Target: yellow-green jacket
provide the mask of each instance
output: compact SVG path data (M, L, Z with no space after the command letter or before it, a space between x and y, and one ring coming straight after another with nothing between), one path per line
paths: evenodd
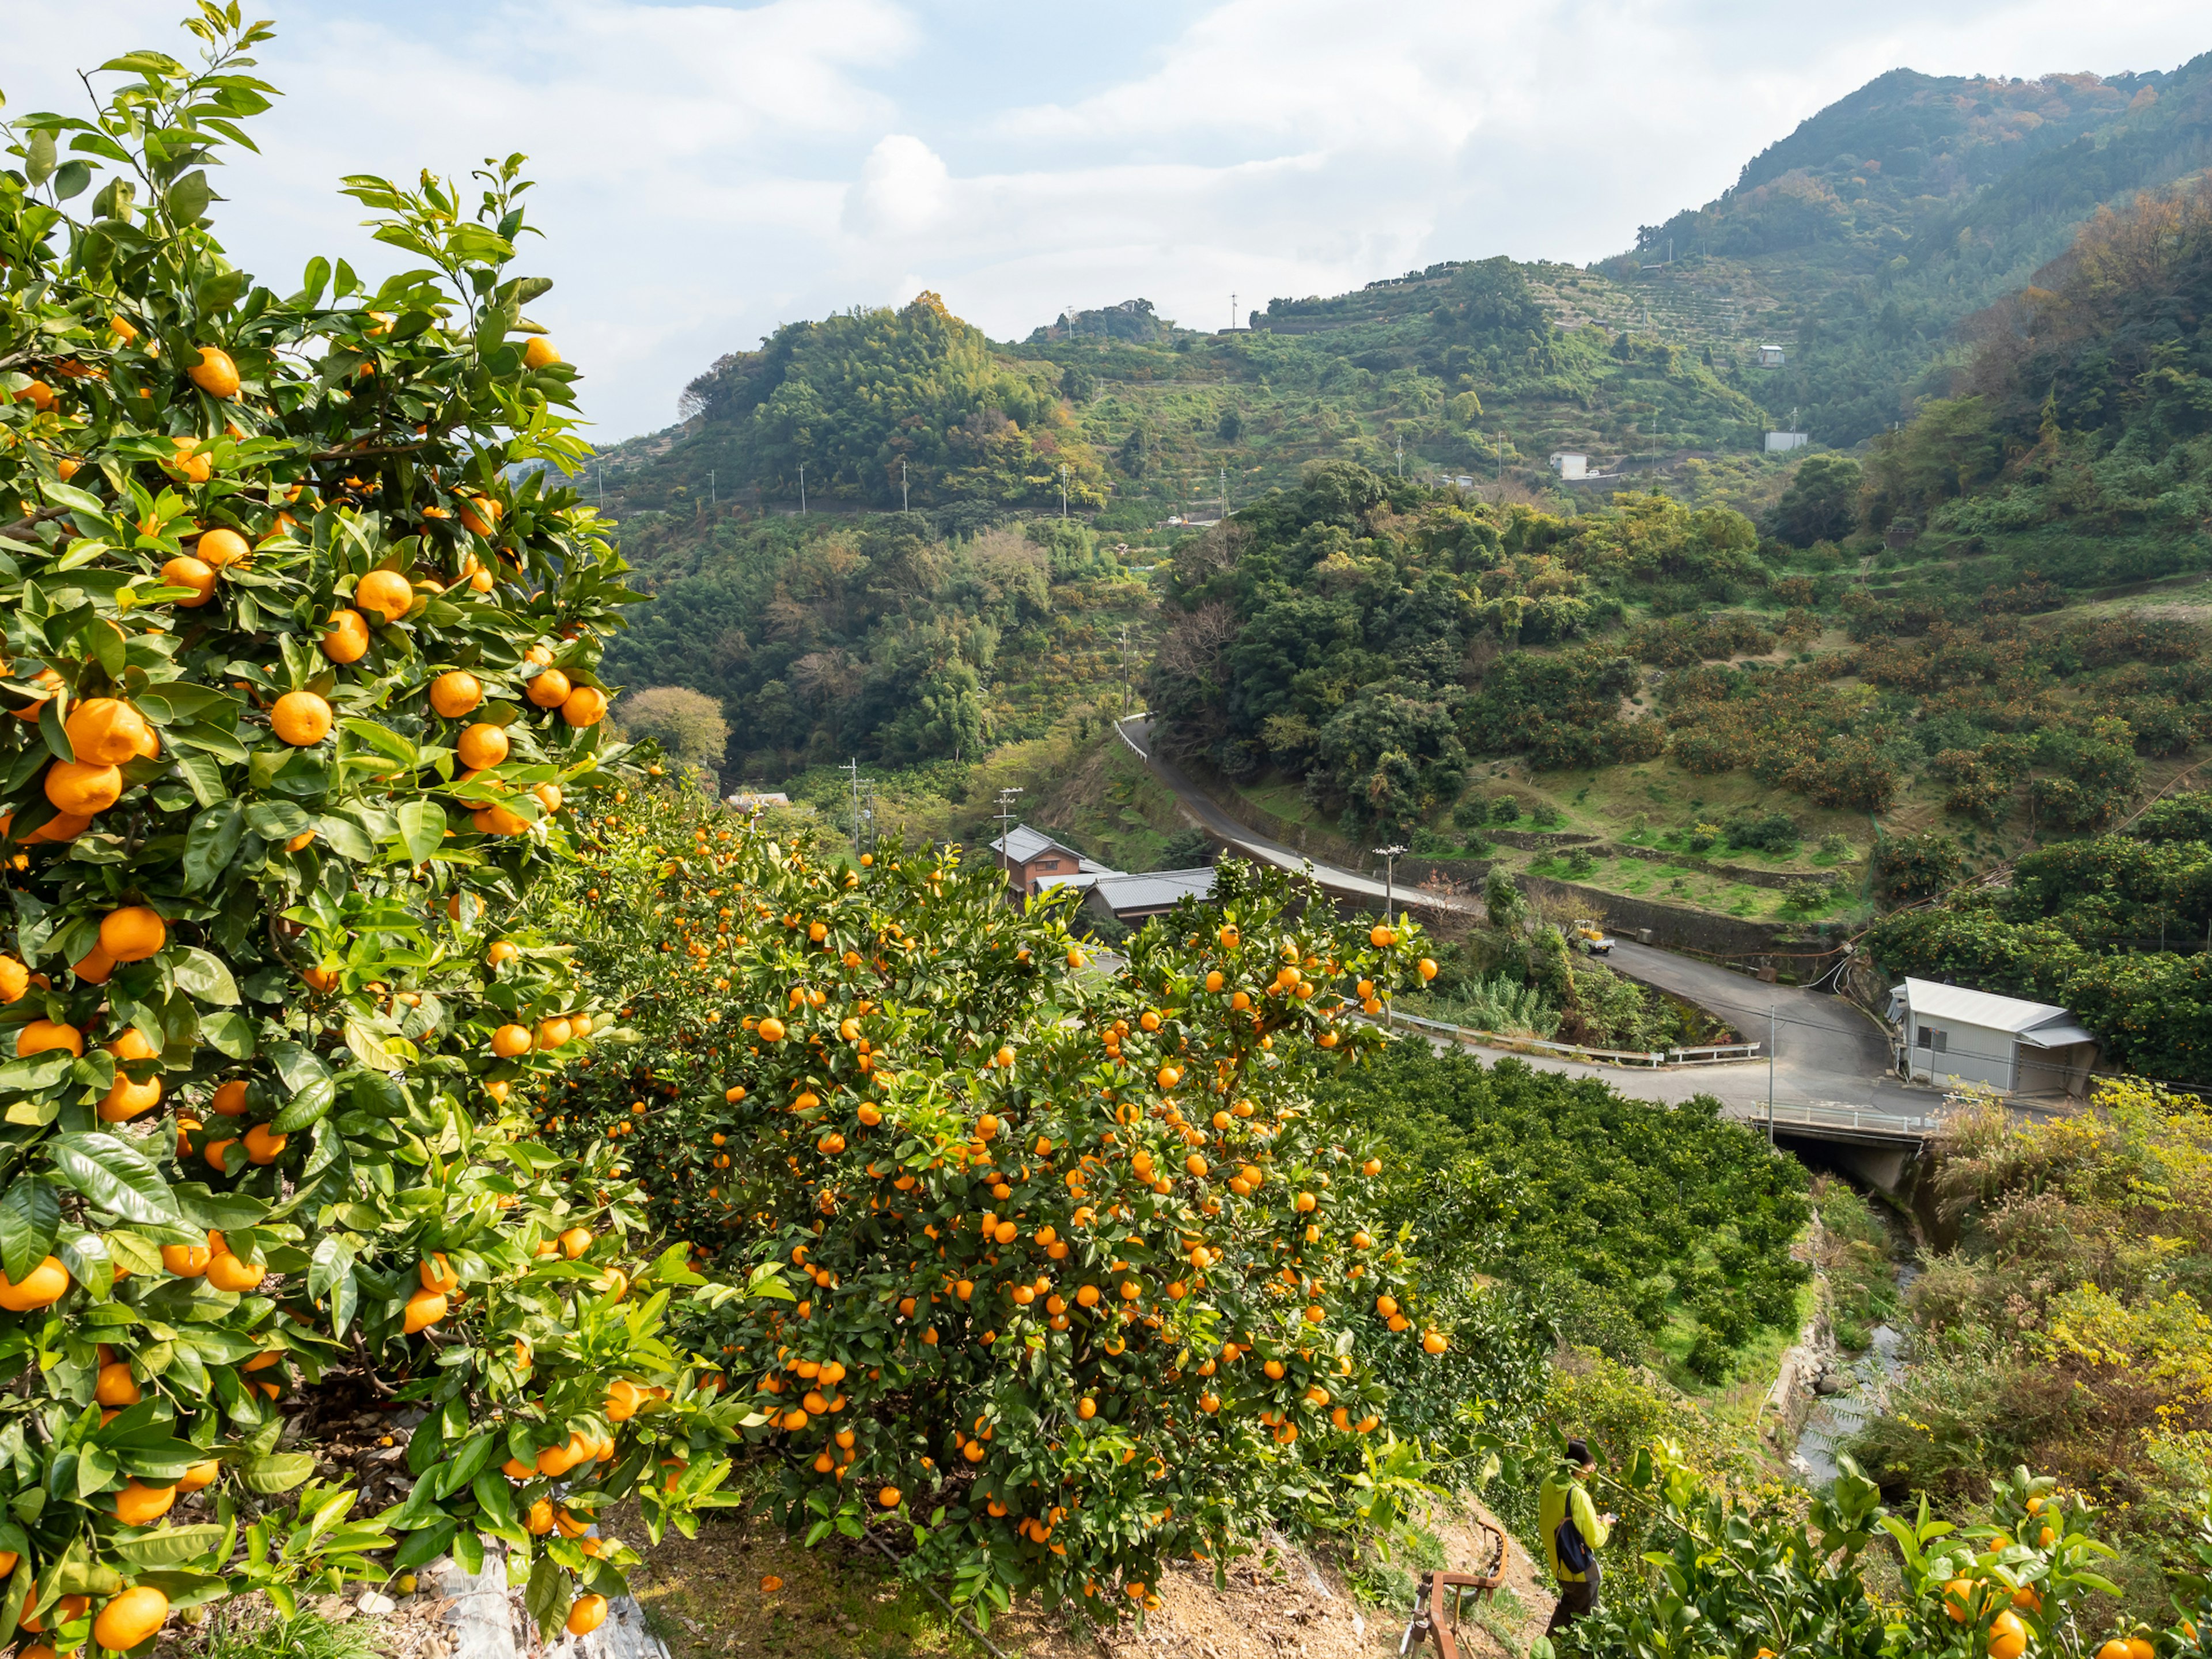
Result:
M1559 1557L1556 1534L1560 1522L1571 1512L1577 1530L1593 1554L1608 1543L1609 1530L1602 1524L1584 1484L1563 1470L1547 1477L1540 1488L1539 1523L1552 1572L1559 1582L1580 1583L1586 1575L1565 1569Z

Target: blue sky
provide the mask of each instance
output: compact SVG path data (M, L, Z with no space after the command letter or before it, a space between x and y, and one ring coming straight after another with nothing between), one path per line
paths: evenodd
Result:
M1826 104L1890 67L2004 75L2168 69L2212 46L2203 0L1871 0L1817 9L1733 0L1128 0L1086 7L994 0L776 0L743 5L627 0L263 1L280 30L263 68L289 94L259 127L264 153L230 169L220 222L240 262L288 283L312 252L351 255L366 270L389 267L333 185L345 172L463 172L484 155L521 149L533 157L536 221L548 234L524 262L557 284L532 310L586 374L585 410L605 441L666 425L683 384L722 351L749 347L778 323L858 304L899 303L927 286L997 337L1019 337L1062 308L1143 296L1184 323L1214 327L1272 295L1330 293L1439 259L1504 253L1589 261L1628 246L1636 228L1725 189L1748 157ZM0 74L9 111L77 106L71 70L141 44L181 52L183 0L7 0L10 46Z

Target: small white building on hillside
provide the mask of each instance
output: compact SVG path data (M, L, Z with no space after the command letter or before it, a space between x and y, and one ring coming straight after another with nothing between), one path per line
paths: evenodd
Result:
M1891 991L1890 1014L1901 1048L1900 1067L1909 1078L1942 1086L1978 1084L2019 1094L2075 1094L2081 1092L2097 1054L2098 1039L2063 1007L1971 990L1936 981L1908 978Z

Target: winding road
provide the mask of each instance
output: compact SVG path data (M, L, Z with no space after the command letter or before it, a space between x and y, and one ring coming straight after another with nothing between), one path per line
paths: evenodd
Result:
M1618 941L1608 963L1623 975L1705 1007L1748 1040L1766 1042L1771 1010L1774 1036L1771 1088L1775 1107L1920 1117L1932 1112L1939 1097L1902 1083L1893 1074L1889 1036L1869 1015L1844 998L1795 987L1771 985L1715 964L1645 945ZM1230 816L1171 763L1152 752L1147 719L1138 717L1119 722L1116 730L1197 825L1247 857L1306 875L1326 891L1382 903L1385 886L1355 872L1315 862L1307 855L1249 830ZM1732 1115L1760 1115L1770 1099L1770 1067L1764 1060L1645 1072L1523 1054L1524 1062L1538 1069L1601 1079L1638 1097L1677 1103L1701 1092L1719 1097ZM1476 902L1421 891L1413 895L1420 906L1468 915L1482 914Z

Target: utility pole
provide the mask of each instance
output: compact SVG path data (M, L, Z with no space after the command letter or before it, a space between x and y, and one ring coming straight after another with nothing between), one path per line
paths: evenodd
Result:
M800 516L806 516L806 502L805 475L806 464L803 461L799 465L799 474L801 500Z
M1130 646L1128 626L1125 623L1121 628L1120 638L1120 650L1122 683L1121 714L1125 719L1128 714L1130 696ZM2208 937L2212 939L2212 931L2209 931Z
M1398 441L1395 452L1397 476L1402 481L1404 475L1404 450L1401 440Z
M1230 326L1231 331L1236 331L1238 322L1237 295L1232 290Z
M1224 525L1229 514L1227 500L1226 468L1224 464L1219 468L1220 490L1220 514Z
M1011 811L1013 799L1023 792L1018 787L1006 787L1000 789L997 795L998 814L1001 828L1000 844L1003 872L1010 889L1012 885L1010 847Z
M877 839L876 827L877 820L875 780L867 780L866 785L867 794L866 821L867 824L867 850L872 853Z
M604 461L595 461L595 470L599 508L604 514L605 508Z
M718 491L716 486L716 475L714 471L710 470L710 510L718 510Z
M1395 907L1394 876L1395 858L1403 854L1408 850L1405 845L1395 843L1372 849L1376 854L1384 857L1386 861L1386 904L1384 921L1387 926L1392 922ZM1385 1008L1386 1030L1393 1028L1391 1007L1386 1002Z
M908 511L908 461L902 456L901 463L902 512Z
M1068 468L1065 463L1060 465L1058 471L1059 480L1062 496L1062 514L1064 521L1068 516Z
M1767 1126L1771 1149L1775 1144L1775 1041L1777 1023L1775 1006L1770 1002L1769 1018L1769 1070L1767 1099Z

